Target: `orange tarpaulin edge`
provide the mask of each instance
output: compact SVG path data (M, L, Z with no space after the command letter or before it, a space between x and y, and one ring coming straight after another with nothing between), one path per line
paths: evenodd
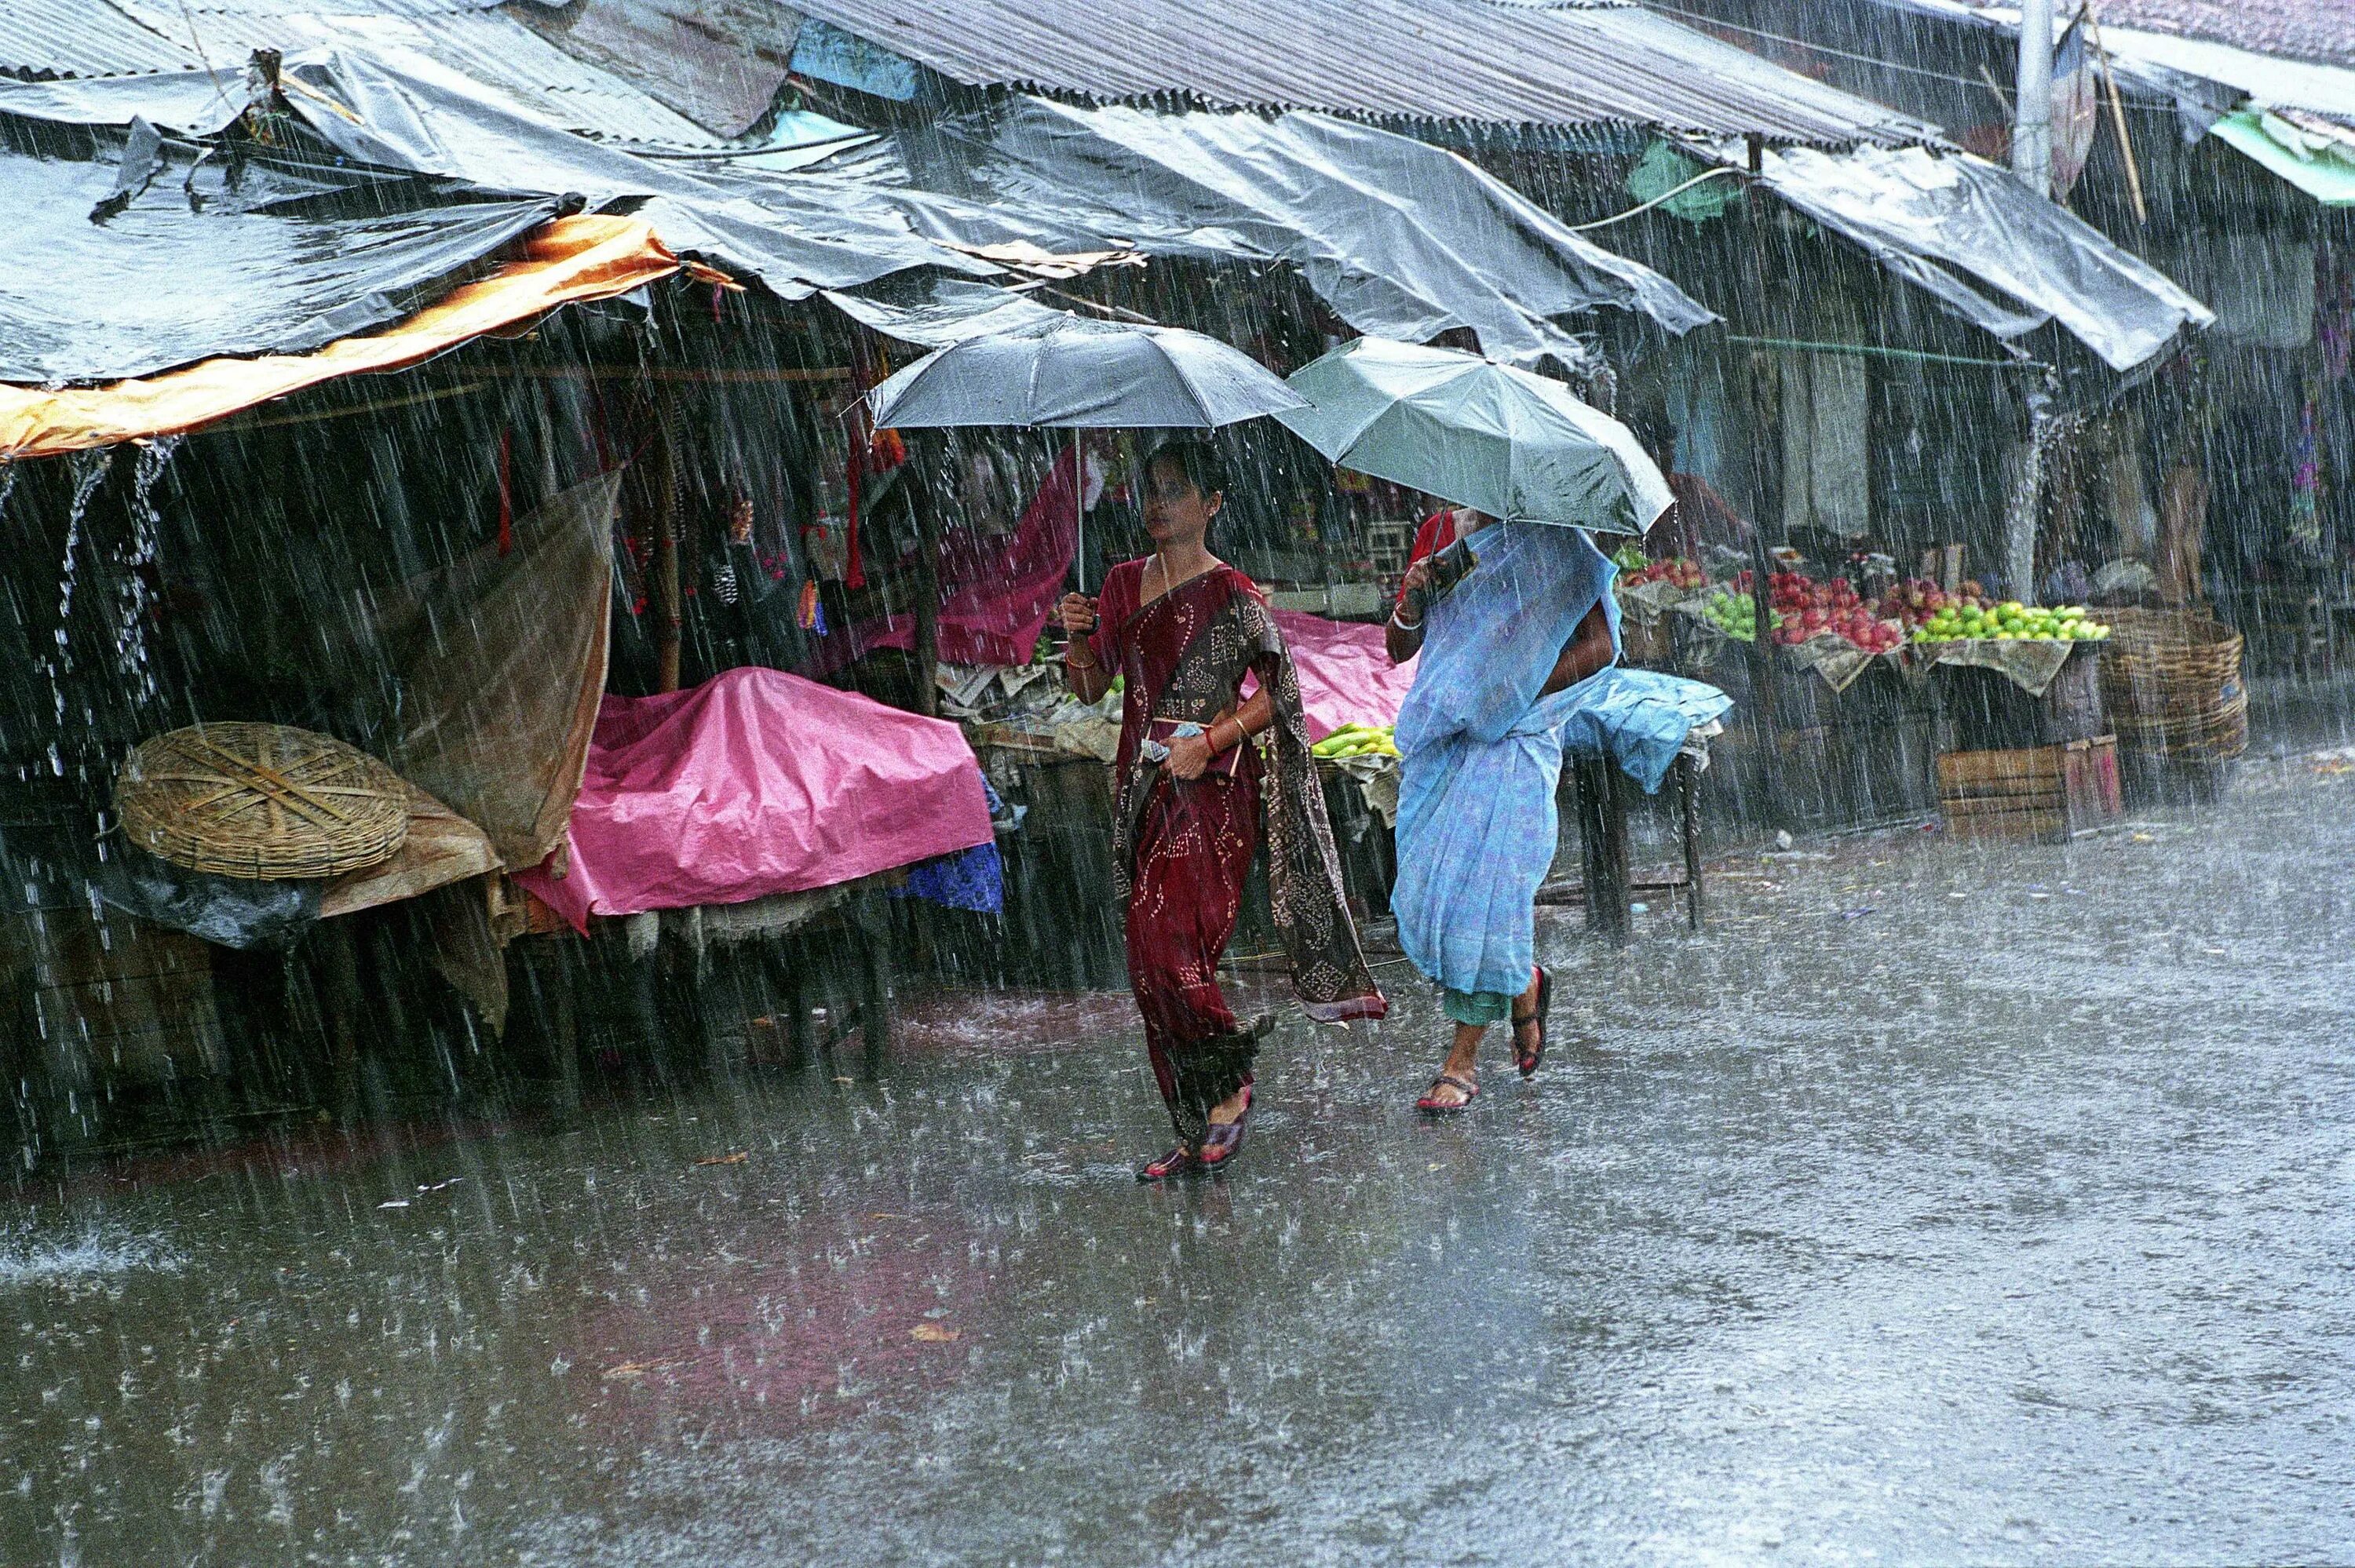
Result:
M47 456L197 428L252 406L344 376L399 369L561 304L613 297L679 271L685 264L657 240L649 224L634 217L583 215L554 219L527 237L521 256L490 277L460 287L441 301L382 332L336 341L309 355L209 359L182 369L101 387L55 390L0 385L0 459Z

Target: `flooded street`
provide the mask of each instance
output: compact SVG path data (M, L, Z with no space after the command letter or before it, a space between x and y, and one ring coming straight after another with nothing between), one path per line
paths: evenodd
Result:
M1268 1111L1234 1173L1158 1192L1137 1187L1129 1168L1166 1140L1126 999L949 994L918 999L894 1062L876 1084L818 1065L682 1101L621 1095L578 1125L410 1126L396 1149L357 1149L334 1134L85 1171L10 1212L0 1237L0 1303L13 1325L0 1553L8 1563L958 1563L2343 1560L2355 1553L2355 1242L2348 885L2355 775L2342 758L2252 761L2222 806L2155 814L2065 848L1971 851L1923 832L1844 838L1720 864L1711 930L1693 938L1656 912L1624 952L1552 923L1540 942L1562 966L1554 1055L1527 1086L1493 1054L1476 1114L1433 1126L1408 1108L1437 1056L1438 1012L1418 985L1374 1033L1281 1029L1262 1065Z

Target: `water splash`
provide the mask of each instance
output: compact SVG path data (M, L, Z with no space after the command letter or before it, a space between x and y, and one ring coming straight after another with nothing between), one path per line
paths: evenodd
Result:
M134 706L144 706L159 696L158 683L149 657L147 632L162 519L154 497L155 487L183 442L180 436L159 437L137 450L129 507L129 534L112 554L116 581L115 654L117 671L125 683L124 690Z
M62 725L66 717L67 699L65 678L73 670L69 631L78 584L78 559L84 521L90 502L112 468L113 452L112 448L76 453L69 460L73 476L73 492L68 516L67 533L61 558L54 651L45 660L44 667L51 686L57 719Z
M159 1235L133 1233L114 1225L92 1224L66 1234L40 1234L27 1227L0 1230L0 1287L33 1285L70 1285L141 1271L176 1273L185 1266L185 1256Z

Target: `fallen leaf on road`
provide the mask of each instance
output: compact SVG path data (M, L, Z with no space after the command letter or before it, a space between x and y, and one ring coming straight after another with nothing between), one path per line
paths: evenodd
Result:
M942 1324L932 1322L921 1322L910 1330L911 1338L922 1342L940 1343L954 1341L960 1338L960 1330Z
M679 1358L620 1363L602 1372L600 1376L605 1380L627 1379L642 1377L650 1372L662 1371L683 1364Z
M696 1166L740 1165L747 1160L748 1155L741 1150L726 1154L699 1158L693 1162Z

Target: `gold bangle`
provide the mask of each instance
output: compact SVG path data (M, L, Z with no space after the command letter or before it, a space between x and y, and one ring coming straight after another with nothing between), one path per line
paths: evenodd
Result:
M1084 662L1072 658L1071 650L1067 650L1065 662L1068 668L1082 670L1094 670L1102 667L1092 657ZM1071 647L1076 648L1082 644L1074 643Z

